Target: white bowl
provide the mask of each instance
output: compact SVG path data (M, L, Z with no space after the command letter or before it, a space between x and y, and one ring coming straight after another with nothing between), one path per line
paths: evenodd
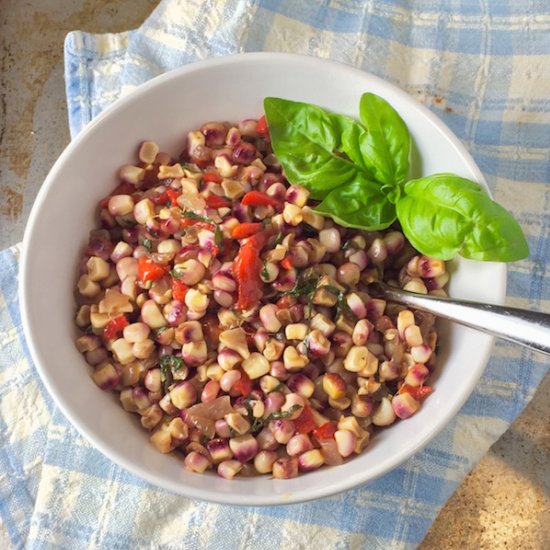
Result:
M100 391L89 377L89 368L75 347L74 306L73 295L79 258L93 224L96 205L116 184L115 175L120 164L133 161L137 144L144 139L155 140L163 150L176 154L182 150L186 132L209 120L237 120L261 116L264 96L274 96L313 103L357 118L360 95L368 90L386 98L398 111L410 129L414 142L413 160L417 175L451 171L487 186L473 160L451 131L433 114L402 91L379 78L341 64L309 57L283 54L254 53L214 59L193 64L155 78L99 115L66 149L55 164L37 196L25 234L21 270L20 290L23 325L33 358L44 383L64 414L87 440L115 462L153 484L188 497L242 505L266 505L292 503L324 497L360 485L396 467L431 440L455 415L481 376L492 347L491 337L457 326L445 327L441 354L435 378L435 391L416 415L379 433L365 452L341 466L317 471L288 480L273 480L266 476L228 481L214 474L200 475L187 472L175 457L158 453L135 418L123 410L113 393ZM505 295L506 271L504 264L478 263L460 259L454 262L449 292L455 297L501 303Z

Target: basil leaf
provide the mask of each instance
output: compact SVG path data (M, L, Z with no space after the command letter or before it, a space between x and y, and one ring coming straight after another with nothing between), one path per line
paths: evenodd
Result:
M355 182L362 174L364 179L368 179L368 174L363 173L361 168L337 152L342 152L341 131L338 117L327 112L318 106L275 98L265 98L264 103L265 114L268 123L273 150L284 168L285 174L290 182L303 184L310 192L313 199L321 200L333 189L345 184Z
M515 261L527 257L529 253L528 245L518 223L509 212L495 202L473 181L450 174L443 173L409 181L404 188L404 195L397 203L397 215L405 235L414 247L424 254L445 260L449 260L457 253L468 259L488 261Z
M365 128L356 121L343 115L331 114L332 121L337 129L340 136L337 151L341 152L346 154L352 162L360 167L362 171L365 171L368 178L374 180L375 176L374 172L370 170L366 163L362 153L360 144L366 134Z
M366 128L366 133L360 137L360 147L366 167L372 172L376 180L392 186L402 185L407 179L409 168L410 135L405 123L389 103L381 97L371 93L364 93L360 101L360 120Z
M394 206L389 200L377 183L366 180L360 180L334 189L314 210L322 215L329 216L340 225L347 227L354 227L365 230L378 230L387 228L395 221L396 215Z

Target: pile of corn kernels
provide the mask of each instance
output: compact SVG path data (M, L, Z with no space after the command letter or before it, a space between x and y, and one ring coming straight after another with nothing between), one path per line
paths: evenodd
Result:
M434 367L437 338L433 317L368 296L369 283L380 280L416 292L443 295L448 276L443 262L417 254L397 226L381 232L365 232L339 226L314 211L315 204L304 187L289 184L272 151L263 119L230 124L213 121L188 134L184 151L177 159L161 151L153 141L140 145L136 163L119 169L120 185L98 205L98 228L93 230L82 259L76 294L78 309L75 320L82 333L75 344L93 369L91 377L100 388L117 392L124 410L137 414L143 427L150 432L150 441L161 453L182 452L185 468L200 473L213 469L227 480L237 475L271 474L274 478L291 478L326 465L336 465L364 450L376 429L413 415L433 388L426 384Z

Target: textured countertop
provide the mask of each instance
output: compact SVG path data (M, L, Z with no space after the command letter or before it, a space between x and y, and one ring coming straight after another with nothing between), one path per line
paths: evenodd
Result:
M157 0L0 0L0 249L21 240L28 215L37 192L50 167L69 141L63 75L63 39L68 31L78 29L94 32L117 32L138 26L157 4ZM526 549L541 550L550 548L550 377L546 377L529 406L466 479L444 508L419 549L423 550L470 549ZM0 523L0 541L4 539Z

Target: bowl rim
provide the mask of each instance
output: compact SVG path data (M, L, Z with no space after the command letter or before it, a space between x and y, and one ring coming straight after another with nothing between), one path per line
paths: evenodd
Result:
M123 468L141 479L175 494L221 504L232 504L254 506L293 504L331 496L362 485L377 478L403 464L406 460L419 451L445 428L470 396L484 372L493 349L494 337L489 343L480 359L479 371L462 390L462 397L434 421L434 429L413 445L394 454L382 465L370 468L368 477L357 475L304 492L294 493L285 499L279 494L260 496L251 493L246 503L232 497L231 493L216 492L212 489L169 484L167 480L137 465L106 444L84 425L65 400L54 388L54 377L42 365L45 356L34 344L35 331L31 322L26 290L31 282L28 264L34 227L40 211L65 161L86 137L122 106L136 101L151 89L194 72L247 61L260 61L264 63L271 61L305 62L309 64L317 64L321 70L328 70L332 67L349 71L359 76L365 77L390 90L397 96L413 106L439 130L443 133L478 182L491 197L491 192L481 172L469 152L447 125L426 107L406 92L390 82L371 73L341 62L309 55L271 52L256 52L228 55L194 62L159 75L138 86L128 94L118 99L88 123L68 145L57 159L46 177L34 201L25 230L20 263L20 272L18 288L22 325L32 360L48 392L63 414L83 437L105 456ZM506 295L506 284L507 272L505 264L499 264L494 268L500 270L494 284L501 289L499 301L503 302Z

